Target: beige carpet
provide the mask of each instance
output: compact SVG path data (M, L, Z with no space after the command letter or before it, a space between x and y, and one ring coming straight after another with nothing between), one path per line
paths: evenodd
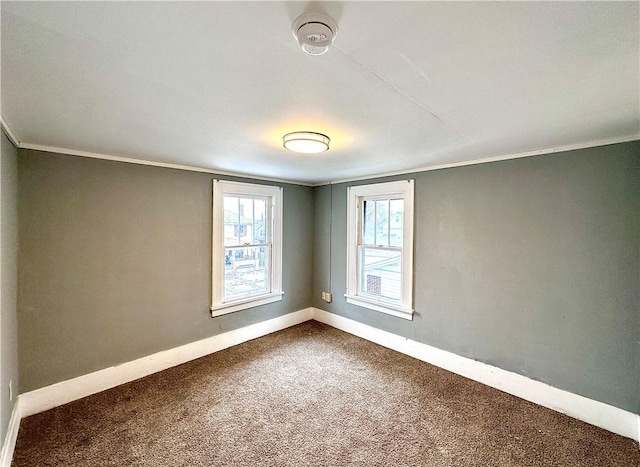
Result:
M543 466L640 466L640 454L637 443L368 342L313 321L235 347L28 418L21 422L14 458L15 466L78 465L94 466L309 465Z

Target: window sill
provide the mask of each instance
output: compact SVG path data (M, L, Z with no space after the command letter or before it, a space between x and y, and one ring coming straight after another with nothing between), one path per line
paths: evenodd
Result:
M271 294L263 295L256 297L252 297L231 302L210 306L211 316L215 317L249 308L267 304L282 300L283 292L277 292Z
M394 316L409 320L413 320L413 309L409 308L405 308L388 304L381 302L366 299L362 297L345 294L348 303L362 307L367 308Z

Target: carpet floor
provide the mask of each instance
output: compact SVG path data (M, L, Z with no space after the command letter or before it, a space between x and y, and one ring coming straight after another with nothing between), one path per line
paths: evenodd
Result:
M13 466L95 466L338 465L516 466L640 466L640 451L633 441L528 402L319 323L310 321L21 420L13 462Z

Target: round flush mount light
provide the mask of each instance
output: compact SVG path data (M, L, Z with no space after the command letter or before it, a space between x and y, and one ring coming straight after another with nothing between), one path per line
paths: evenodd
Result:
M321 55L327 52L338 32L337 25L333 19L326 15L318 13L306 13L301 15L294 21L292 29L293 36L298 42L303 51L310 55Z
M305 131L287 133L283 137L283 145L285 148L295 152L310 154L325 152L329 149L330 138L323 134L315 132Z

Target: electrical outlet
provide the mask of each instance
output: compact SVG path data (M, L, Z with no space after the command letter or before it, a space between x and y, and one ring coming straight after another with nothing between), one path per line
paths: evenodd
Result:
M13 399L13 393L12 384L12 380L10 380L9 383L9 396L11 402Z
M329 292L322 292L322 299L328 303L331 303L332 301L332 294Z

